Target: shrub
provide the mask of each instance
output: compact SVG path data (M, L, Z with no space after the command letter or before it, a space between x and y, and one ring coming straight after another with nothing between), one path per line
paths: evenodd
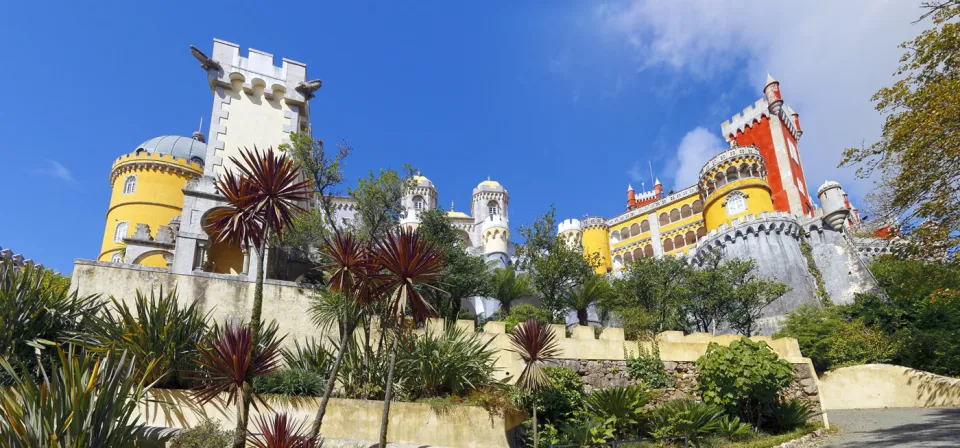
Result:
M900 343L880 330L867 326L858 318L839 326L832 346L827 353L827 364L834 369L846 366L873 363L887 363L894 359L900 349Z
M516 325L523 322L532 319L544 324L550 323L552 319L551 312L547 309L528 304L513 306L508 314L504 317L505 325L505 331L509 333Z
M93 350L101 353L110 352L118 353L127 352L135 356L137 372L142 373L147 363L156 362L157 366L149 381L156 381L156 387L167 388L181 388L190 386L191 371L195 370L194 363L198 356L197 346L201 343L208 329L208 315L200 311L198 301L186 306L179 305L176 290L165 293L161 288L157 295L152 291L148 297L138 290L135 297L135 310L131 310L126 303L111 296L110 300L113 310L104 310L90 317L89 334L89 345Z
M455 325L449 325L441 332L428 332L422 336L412 335L404 336L400 343L403 348L402 354L396 363L401 385L413 400L424 397L437 397L450 394L464 395L472 391L489 385L494 382L492 375L495 370L496 351L490 347L492 339L485 341L481 334L466 331Z
M50 342L57 342L70 337L82 329L85 316L94 313L101 303L96 296L79 297L76 292L68 293L69 283L62 277L48 270L40 269L31 264L17 268L9 261L0 261L0 358L7 358L16 375L9 376L0 368L0 386L12 384L21 372L39 372L37 349ZM51 367L56 360L56 350L42 350L40 359L45 367Z
M764 342L754 342L744 338L731 343L729 347L723 347L713 343L709 345L707 351L697 362L699 377L698 388L705 402L721 406L731 415L736 415L757 426L761 425L764 413L777 404L780 394L793 380L793 366L787 362L778 358L777 354Z
M816 370L821 372L832 368L829 357L829 353L835 342L838 330L843 324L843 320L835 307L828 307L824 308L813 306L805 306L791 311L786 317L779 331L772 336L776 338L787 337L795 338L798 342L801 352L806 356L810 358Z
M562 367L544 367L544 372L551 381L552 386L541 390L537 393L536 400L538 419L544 422L558 425L577 410L583 409L584 403L584 383L577 373L570 369ZM522 409L531 409L531 395L519 389L513 389L515 403Z
M322 345L317 343L315 339L311 338L301 345L299 341L294 341L294 345L293 349L284 348L281 351L285 364L288 368L309 371L325 376L327 375L334 360L334 354L325 349Z
M602 422L606 422L613 427L617 437L623 437L629 433L629 429L638 425L642 421L643 407L651 401L652 395L638 386L628 386L594 390L586 397L585 406L587 414Z
M808 420L821 414L811 402L794 399L782 403L773 410L773 420L775 425L775 429L782 432L787 432L805 425Z
M463 404L482 407L492 415L498 416L502 416L507 412L513 412L519 410L513 401L507 386L488 386L471 392L462 400Z
M254 379L252 384L254 393L261 394L274 394L288 396L312 396L317 397L323 395L325 383L325 377L317 372L298 369L288 369L279 370L275 373Z
M715 430L715 433L731 441L741 439L750 434L751 428L749 424L741 422L740 417L731 417L725 414L717 423Z
M204 420L201 424L182 431L176 436L171 441L173 448L224 448L232 445L233 439L233 432L221 429L219 422L208 420Z
M658 346L655 340L652 344L652 348L648 351L642 343L638 343L638 352L636 356L631 353L624 347L627 371L630 378L636 380L641 380L643 384L651 388L658 389L666 388L671 386L672 382L665 369L664 364L660 357Z
M695 446L699 446L700 440L714 432L719 424L723 414L723 407L704 403L689 399L677 400L668 402L654 411L648 421L651 431L651 435L655 437L678 436L688 436Z
M143 427L137 405L139 401L145 399L148 387L143 378L137 375L132 361L125 355L118 358L112 354L102 357L77 349L72 345L67 348L56 346L57 358L51 371L43 369L41 381L17 376L8 360L0 359L0 366L10 374L14 381L12 386L0 390L0 446L59 446L57 440L73 447L111 447L132 446L135 436ZM143 373L148 377L152 366L148 366Z

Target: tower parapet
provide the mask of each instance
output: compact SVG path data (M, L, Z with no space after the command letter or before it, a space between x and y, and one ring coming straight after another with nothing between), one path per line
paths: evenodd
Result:
M730 225L733 220L741 218L748 214L756 215L760 213L774 211L770 191L770 187L766 179L765 163L760 151L753 147L748 146L735 148L722 152L706 163L700 172L698 187L704 206L704 220L707 231L716 230L722 225Z
M508 254L510 232L507 218L500 216L492 215L485 218L481 225L481 240L483 244L485 255L496 254Z
M843 191L839 183L834 181L827 181L818 188L817 195L823 211L823 221L835 230L840 230L850 213L850 209L847 205L846 195Z

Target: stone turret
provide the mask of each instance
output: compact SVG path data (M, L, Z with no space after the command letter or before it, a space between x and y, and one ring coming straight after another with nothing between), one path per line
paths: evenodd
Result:
M832 181L827 181L819 187L817 194L823 213L823 222L830 227L835 230L841 229L849 214L850 210L847 205L846 195L838 182Z

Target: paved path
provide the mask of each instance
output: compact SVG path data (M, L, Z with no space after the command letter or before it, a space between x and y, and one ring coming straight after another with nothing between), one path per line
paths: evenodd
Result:
M828 412L830 424L840 428L840 434L830 437L825 446L835 448L867 447L874 448L899 447L960 447L960 408L894 408L892 409L857 410L841 410Z

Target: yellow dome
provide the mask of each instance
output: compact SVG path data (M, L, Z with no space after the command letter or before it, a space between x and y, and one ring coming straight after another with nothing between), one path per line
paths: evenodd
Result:
M430 182L430 180L421 174L418 174L413 176L413 180L418 183L423 182Z
M447 212L447 216L451 218L470 218L469 215L465 214L464 212L456 211L449 211L451 212Z
M478 188L486 186L487 187L497 188L498 187L502 187L500 183L496 181L490 180L488 177L488 180L486 180L478 184Z

